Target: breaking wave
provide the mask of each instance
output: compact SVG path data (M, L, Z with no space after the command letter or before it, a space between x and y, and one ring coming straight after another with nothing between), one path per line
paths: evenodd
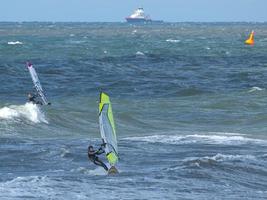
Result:
M103 175L107 175L106 171L102 168L100 167L98 167L94 169L90 170L84 167L80 167L76 169L72 169L71 172L76 172L88 175L97 176L95 175L99 176Z
M166 42L175 43L181 42L179 41L181 40L174 39L167 39Z
M250 143L267 143L263 140L250 138L245 137L244 135L231 133L225 133L221 134L217 133L216 135L198 135L200 134L184 135L179 136L177 135L154 135L148 136L132 137L124 138L127 140L138 141L142 142L155 143L180 144L201 143L208 144L212 144L233 145L238 145Z
M15 121L21 119L25 119L35 123L39 123L43 122L44 123L48 123L48 121L46 119L44 114L38 106L31 103L27 103L24 105L13 105L4 107L0 109L0 119L8 120L12 120Z
M39 197L43 196L44 197L46 193L50 193L54 189L50 188L42 189L40 188L45 188L45 186L49 186L50 182L46 176L40 177L42 176L29 176L27 177L17 177L9 181L0 183L1 188L1 197L14 198L22 198L27 196L28 198L30 197L34 197L34 192L35 194L37 190L38 191L38 195Z
M11 41L7 43L10 45L22 45L23 43L19 41Z
M196 157L187 158L183 161L186 162L195 162L199 163L210 162L216 162L233 161L249 161L247 160L253 161L257 160L256 156L252 155L228 155L217 153L219 154L217 154L213 156L207 156L198 158Z
M265 90L259 87L253 87L248 91L251 92L260 91Z
M137 56L144 56L146 54L142 53L144 52L138 51L136 53Z

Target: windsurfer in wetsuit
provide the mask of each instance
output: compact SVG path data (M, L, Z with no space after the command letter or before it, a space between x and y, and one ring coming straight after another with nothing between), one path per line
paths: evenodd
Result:
M88 156L89 160L93 162L95 164L102 167L107 171L108 171L108 167L99 159L98 155L100 155L104 153L105 152L103 148L104 146L104 144L102 144L100 148L96 151L94 150L93 146L90 145L88 148Z
M37 104L42 105L42 102L36 100L37 96L38 95L34 95L30 93L28 95L28 101L34 104Z

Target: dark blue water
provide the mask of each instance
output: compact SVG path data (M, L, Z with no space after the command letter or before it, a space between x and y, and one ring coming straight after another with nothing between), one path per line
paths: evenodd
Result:
M266 132L267 112L266 104L267 100L267 23L184 23L143 26L132 26L121 23L0 23L0 199L156 199L267 199L267 136ZM93 165L87 158L87 144L101 144L98 121L98 103L100 91L105 91L111 98L117 131L120 159L118 167L120 172L119 176L107 176L104 170ZM32 81L25 65L26 61L31 61L35 67L48 98L53 104L49 107L39 107L26 103L27 93L33 91ZM244 42L252 29L255 30L255 46L245 46Z

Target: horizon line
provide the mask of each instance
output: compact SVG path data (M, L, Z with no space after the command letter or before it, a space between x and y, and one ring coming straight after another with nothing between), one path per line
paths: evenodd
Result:
M144 23L129 23L126 21L66 21L62 20L56 21L49 21L41 20L43 21L35 20L16 21L10 20L11 21L6 20L4 21L0 21L0 23L117 23L134 24L146 24ZM154 24L171 23L267 23L267 21L163 21L159 23L155 22L156 23L148 23L145 25Z

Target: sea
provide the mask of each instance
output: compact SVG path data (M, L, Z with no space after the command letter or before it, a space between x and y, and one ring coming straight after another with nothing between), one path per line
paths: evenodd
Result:
M132 25L125 23L86 23L20 22L14 23L0 22L0 200L28 199L51 200L119 199L128 200L164 199L168 200L185 199L191 200L200 199L208 200L221 199L267 199L267 23L172 23L137 25ZM113 176L107 175L104 169L91 163L87 156L88 144L100 148L101 141L98 118L99 94L102 90L109 95L112 105L117 134L119 159L118 166L119 174ZM28 92L36 92L25 62L31 62L35 68L47 98L53 104L50 106L38 106L27 102ZM253 29L255 33L255 44L249 47L243 43ZM105 156L101 155L100 159L107 163Z

